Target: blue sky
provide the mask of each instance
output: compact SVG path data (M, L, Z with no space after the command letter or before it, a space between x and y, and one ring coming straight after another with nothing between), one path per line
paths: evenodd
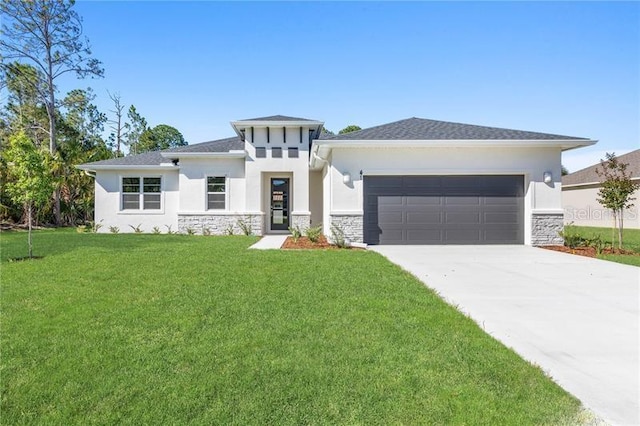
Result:
M267 115L282 114L323 120L333 132L351 124L367 127L414 116L433 119L586 137L601 140L597 146L564 153L563 162L572 172L596 162L608 151L620 154L640 147L640 3L631 2L480 2L278 2L79 2L75 8L84 20L84 32L105 69L105 79L61 82L60 90L91 86L98 96L96 103L105 113L111 106L106 91L119 92L125 105L134 104L150 125L169 124L179 129L191 144L233 135L228 121Z

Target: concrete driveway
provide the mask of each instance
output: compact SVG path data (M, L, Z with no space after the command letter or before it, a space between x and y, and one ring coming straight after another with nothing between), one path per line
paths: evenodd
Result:
M640 268L525 246L370 246L371 250L376 251L415 275L449 302L472 317L485 331L516 351L525 359L538 365L565 389L581 400L585 406L609 423L616 425L640 425L640 355L639 343Z

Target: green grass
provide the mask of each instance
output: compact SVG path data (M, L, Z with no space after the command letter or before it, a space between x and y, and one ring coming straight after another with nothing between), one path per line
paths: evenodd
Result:
M611 228L578 226L571 226L581 237L588 238L595 236L599 236L610 245L612 241L612 233ZM640 254L640 229L623 229L623 249L630 250ZM598 258L619 263L640 266L640 256L636 255L612 254L603 254L598 256ZM616 248L617 246L617 234L616 232Z
M375 253L363 251L247 251L255 237L205 237L170 235L96 235L57 230L35 233L35 253L44 259L9 263L5 259L26 254L25 233L2 233L2 253L1 408L3 424L274 424L409 424L510 425L555 424L575 417L580 403L533 366L483 332L475 323L445 303L413 277Z

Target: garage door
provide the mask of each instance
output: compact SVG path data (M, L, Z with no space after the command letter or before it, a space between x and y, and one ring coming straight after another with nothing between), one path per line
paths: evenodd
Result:
M478 176L364 176L364 241L369 244L524 244L524 177L520 175Z

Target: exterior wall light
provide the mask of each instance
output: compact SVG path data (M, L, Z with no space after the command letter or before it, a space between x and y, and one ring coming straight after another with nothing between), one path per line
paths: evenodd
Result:
M544 183L551 183L552 181L552 173L548 171L543 173L543 179Z
M346 184L350 184L352 180L351 178L351 174L348 172L347 172L343 174L343 183Z

